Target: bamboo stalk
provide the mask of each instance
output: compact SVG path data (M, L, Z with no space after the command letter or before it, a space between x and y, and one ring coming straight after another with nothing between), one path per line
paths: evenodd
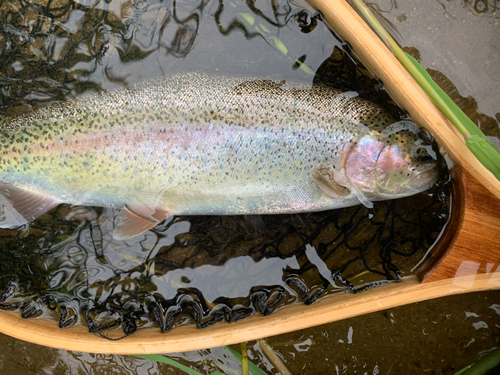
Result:
M258 342L263 352L269 360L275 367L280 373L282 375L291 375L291 373L281 359L275 352L272 348L264 339L259 339Z

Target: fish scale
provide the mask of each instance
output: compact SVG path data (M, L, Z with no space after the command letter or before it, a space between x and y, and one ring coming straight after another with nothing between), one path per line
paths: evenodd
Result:
M436 159L424 160L422 150L428 155L432 147L421 138L416 128L396 126L397 136L380 138L386 128L398 123L381 108L354 95L325 87L250 78L212 76L199 73L186 73L157 79L126 88L56 104L6 121L0 129L0 192L6 217L0 226L11 227L22 225L58 203L123 208L122 223L145 220L152 224L171 214L267 214L326 210L412 194L427 189L436 179ZM31 203L44 202L42 209L30 210L19 198ZM385 174L383 184L377 183L377 176ZM381 174L379 159L387 164ZM133 231L118 237L123 238L138 234ZM389 157L379 157L391 149ZM413 152L418 143L420 152ZM344 187L349 194L342 194Z

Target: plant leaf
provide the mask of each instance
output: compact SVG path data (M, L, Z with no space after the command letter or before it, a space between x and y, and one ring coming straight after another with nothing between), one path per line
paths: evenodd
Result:
M302 62L298 60L297 59L295 63L299 65L299 68L305 72L306 73L310 75L314 75L315 74L314 72L309 66Z
M500 152L482 132L469 118L435 82L423 67L411 56L405 53L410 62L415 66L423 77L432 87L442 100L453 113L465 129L468 134L465 134L466 144L469 149L482 164L500 181ZM426 92L437 106L446 113L436 101ZM421 83L416 79L419 84Z
M456 373L454 375L482 375L488 373L489 370L500 364L500 347L487 354L482 357L472 365L469 365L464 368Z
M485 135L481 133L472 135L466 139L466 145L482 164L489 170L493 173L498 180L500 180L500 152L491 142Z
M395 54L393 47L396 44L390 35L380 23L377 18L376 18L368 7L363 1L359 0L352 0L352 1L359 11L365 18L368 22L368 23L391 51Z
M470 119L455 103L435 82L429 74L421 64L409 54L405 52L405 54L414 66L419 70L422 75L434 89L446 104L459 119L467 130L471 135L476 134L480 135L482 133L477 127ZM434 104L438 105L437 103Z
M253 15L249 13L240 13L240 15L249 25L253 25L255 21L255 19Z
M250 372L254 375L268 375L268 374L257 366L252 362L248 360L249 368ZM227 346L224 346L226 350L228 350L231 355L241 362L241 354L236 351L230 347L226 345Z
M281 40L274 36L272 36L268 38L268 39L273 41L275 46L282 54L286 56L288 52L288 50Z

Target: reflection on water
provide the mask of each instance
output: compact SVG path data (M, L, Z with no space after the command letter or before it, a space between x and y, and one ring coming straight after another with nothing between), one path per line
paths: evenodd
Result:
M158 363L151 361L146 361L130 356L119 356L107 354L95 354L76 352L69 352L60 350L53 354L60 359L54 365L43 367L44 372L49 375L58 373L63 374L121 374L125 375L146 374L156 374L163 373Z
M0 11L4 18L0 35L0 63L6 68L0 78L1 108L8 113L14 113L74 96L89 90L97 91L135 83L149 78L182 71L202 71L249 76L274 76L278 78L312 81L312 76L301 69L296 69L297 59L315 71L330 54L336 42L324 24L316 22L317 27L309 27L315 20L307 10L286 1L272 2L204 1L107 1L87 0L79 1L57 0L32 3L22 0L1 3Z
M293 374L334 374L338 373L355 374L453 374L496 348L500 339L500 291L492 291L453 296L395 308L267 339ZM29 373L44 374L135 374L142 375L179 373L171 366L129 356L91 354L52 349L25 342L0 334L0 368L5 374L22 375ZM172 353L169 357L203 374L210 374L215 371L227 374L241 374L240 364L223 347L190 352ZM277 374L276 370L263 354L258 343L252 341L247 344L250 360L270 374ZM240 348L236 345L234 349L239 352Z
M410 198L386 202L376 202L374 209L369 210L362 206L311 214L252 216L175 217L150 231L125 242L112 239L112 211L62 205L33 223L28 230L15 237L15 231L3 231L0 273L4 289L0 303L2 309L21 309L23 317L50 316L58 320L61 327L67 327L79 322L86 323L92 331L99 332L118 327L128 335L141 326L158 325L164 333L173 326L194 321L200 328L221 320L234 321L258 312L267 315L284 304L300 300L308 304L326 293L345 291L357 292L409 274L438 236L449 215L448 185L444 180L442 186Z
M297 369L302 363L301 373L307 374L330 373L353 373L384 374L388 373L413 374L453 374L496 348L500 337L500 317L498 313L499 291L491 291L443 298L390 309L386 311L367 315L325 325L320 328L309 329L294 333L272 337L268 341L281 355L290 369ZM257 356L260 348L253 346L253 351Z
M423 0L418 3L392 0L377 0L371 1L385 18L391 22L399 37L400 45L412 48L408 52L418 59L442 88L486 134L499 149L500 147L500 66L498 62L500 57L500 6L498 0L456 0L452 1L430 0Z
M407 275L436 239L448 216L448 183L414 197L386 202L377 202L372 211L360 206L340 210L309 214L258 216L222 216L175 217L146 233L125 242L112 240L112 210L77 207L62 205L33 223L29 229L16 236L14 231L3 230L0 270L0 279L5 287L0 302L3 309L21 309L23 317L50 316L58 320L61 327L67 327L79 322L86 323L90 329L99 332L118 326L128 335L139 327L156 323L163 331L192 320L200 327L222 320L235 321L258 311L266 316L284 304L299 300L309 304L326 293L363 290Z
M24 318L43 316L58 320L61 328L83 323L93 332L118 337L130 334L140 327L155 326L165 332L175 326L195 322L199 328L222 320L233 322L257 312L267 315L289 302L302 301L307 304L328 293L362 291L407 276L437 239L449 216L451 180L446 175L431 191L397 201L377 202L371 211L362 206L312 214L236 217L176 217L131 240L117 241L112 238L114 210L61 205L32 223L27 230L0 230L0 287L4 288L0 300L1 309L19 309ZM321 82L346 90L359 92L360 96L384 105L396 117L405 116L388 98L381 85L348 55L349 45L331 34L319 18L301 5L285 1L272 2L198 1L169 2L153 1L52 1L32 3L17 0L0 5L4 20L0 35L0 62L6 69L0 77L1 111L10 115L75 96L87 91L98 91L134 83L151 77L182 71L202 70L210 72Z

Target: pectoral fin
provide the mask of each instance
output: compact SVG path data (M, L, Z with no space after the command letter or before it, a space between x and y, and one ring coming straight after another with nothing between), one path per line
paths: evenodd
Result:
M325 169L315 169L310 172L317 185L325 194L331 197L336 198L345 197L350 195L350 190L343 186L336 183L333 177L332 173ZM324 177L325 173L328 177Z
M128 239L136 236L152 228L163 221L172 214L166 210L158 208L152 208L146 205L125 205L121 210L117 218L117 223L113 235L114 239L123 240Z
M367 199L365 195L357 188L354 185L351 189L352 193L357 197L361 204L370 209L374 207L373 203Z
M335 177L329 170L320 168L312 170L311 174L315 181L318 187L327 195L333 198L339 198L348 196L352 194L356 196L360 202L362 204L368 208L373 208L373 203L367 199L363 193L353 184L349 184L349 188L342 185L336 182ZM344 180L349 181L344 168L342 174Z
M62 202L51 196L42 193L30 191L22 188L7 184L0 184L0 228L14 228L24 225L42 215Z

